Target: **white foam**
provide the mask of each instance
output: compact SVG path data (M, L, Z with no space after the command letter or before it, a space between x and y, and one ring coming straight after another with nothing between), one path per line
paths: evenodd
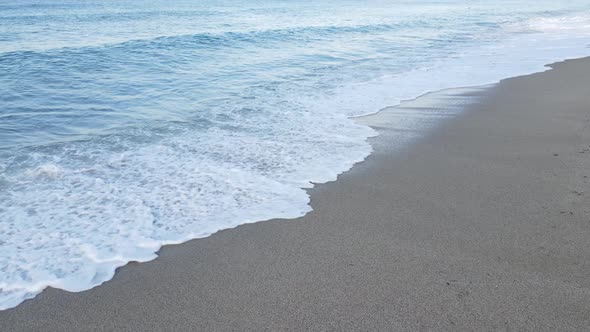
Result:
M43 164L32 170L28 170L26 174L30 176L31 177L48 177L50 178L59 176L62 171L60 167L54 164L50 163L46 164Z
M506 28L516 32L531 32L554 33L569 33L571 38L575 36L571 33L580 33L583 35L587 33L590 28L590 15L584 14L579 15L573 15L554 17L544 17L534 18L514 24L507 25Z
M523 32L522 27L526 25L528 33L511 35L496 43L490 43L465 49L452 57L442 59L429 66L389 76L384 76L360 85L339 87L338 98L332 98L322 101L331 108L343 109L350 116L358 116L368 114L387 105L396 105L403 101L434 91L457 87L481 86L496 83L505 78L541 72L550 69L545 65L559 61L587 56L590 54L590 15L571 16L537 19L537 18L521 22L519 32ZM535 26L544 28L532 32L527 28ZM512 30L513 24L506 24L506 30ZM562 33L571 29L575 29L576 33ZM542 24L538 22L553 22L550 24ZM560 25L556 22L568 22ZM577 22L585 22L581 26Z

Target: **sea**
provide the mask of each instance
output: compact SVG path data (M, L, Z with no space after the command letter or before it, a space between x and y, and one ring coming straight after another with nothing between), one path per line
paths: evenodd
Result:
M504 78L547 70L548 63L590 55L590 1L520 0L414 0L410 1L352 0L203 0L199 1L129 0L1 0L0 5L0 309L11 308L51 287L75 292L90 289L112 278L116 269L132 261L143 262L155 259L161 246L208 236L218 231L261 220L297 218L311 210L307 188L333 180L372 153L368 138L377 134L373 129L355 122L353 117L373 113L430 91L495 83Z

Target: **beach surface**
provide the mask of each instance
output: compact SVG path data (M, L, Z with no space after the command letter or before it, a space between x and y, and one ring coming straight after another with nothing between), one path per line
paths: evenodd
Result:
M0 331L161 330L507 330L588 330L590 319L590 58L557 63L551 71L505 80L491 88L470 90L468 98L477 100L457 116L445 118L427 134L401 145L393 139L400 131L388 115L397 112L395 107L359 121L372 124L381 134L372 140L375 152L336 181L310 189L313 211L301 218L290 220L272 220L242 226L180 245L164 247L155 261L123 267L112 280L87 292L73 293L50 289L15 308L0 312Z

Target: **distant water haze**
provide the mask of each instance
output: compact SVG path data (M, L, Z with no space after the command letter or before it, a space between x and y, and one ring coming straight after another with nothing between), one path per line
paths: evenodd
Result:
M371 153L367 138L376 134L371 128L355 123L350 117L371 113L427 92L451 87L490 84L507 77L544 70L544 64L590 53L590 4L586 1L254 1L6 1L0 2L0 309L10 308L50 286L72 291L84 291L112 278L116 268L132 261L150 261L162 245L182 242L246 223L275 218L295 218L310 211L305 187L332 180Z

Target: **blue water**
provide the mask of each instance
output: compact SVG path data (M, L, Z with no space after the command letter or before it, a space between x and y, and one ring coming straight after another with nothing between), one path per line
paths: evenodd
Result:
M590 53L590 4L586 1L326 1L81 1L8 1L0 2L0 309L12 307L50 286L72 291L87 290L111 278L116 268L130 261L150 261L162 245L210 235L218 230L266 219L299 217L310 210L305 188L331 180L371 153L366 139L376 132L353 122L349 117L369 113L429 91L452 87L493 83L502 78L544 70L543 64Z

